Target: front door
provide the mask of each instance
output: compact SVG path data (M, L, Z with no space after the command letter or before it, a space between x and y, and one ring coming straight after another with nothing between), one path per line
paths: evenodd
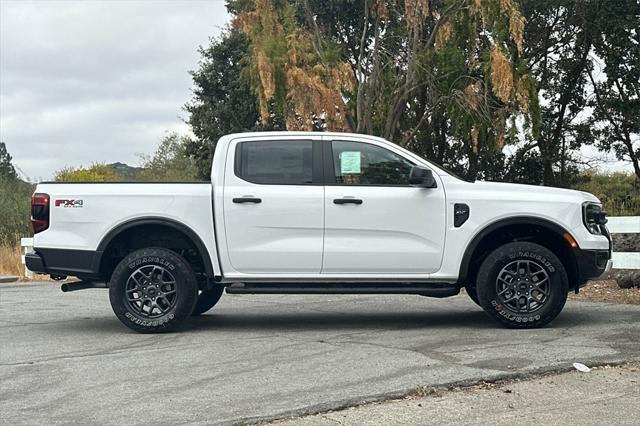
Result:
M237 273L262 275L269 274L305 273L319 274L322 263L323 229L324 221L324 188L321 181L321 167L320 136L300 138L280 137L276 139L238 141L230 145L225 172L224 195L224 220L229 261Z
M325 231L322 273L331 274L365 273L370 274L428 274L438 270L442 261L445 232L445 195L441 184L436 188L418 188L409 186L409 175L413 162L399 153L372 142L362 142L345 138L345 140L324 141L325 175L330 175L325 190Z

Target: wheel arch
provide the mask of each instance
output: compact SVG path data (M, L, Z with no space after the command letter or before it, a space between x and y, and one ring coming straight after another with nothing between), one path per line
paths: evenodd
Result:
M153 228L160 229L169 229L180 235L193 245L201 260L206 274L211 277L215 275L212 261L208 249L202 240L196 232L188 226L175 220L162 217L138 217L119 224L113 228L103 237L98 246L97 252L100 253L99 266L99 270L102 274L106 260L105 255L116 241L125 235L125 232L134 232L138 230Z
M578 285L578 270L575 252L565 237L566 233L572 237L570 232L560 225L550 220L537 217L525 216L517 216L498 220L487 225L473 237L465 250L460 266L458 278L458 285L463 286L469 282L475 282L475 278L479 265L492 250L501 245L513 241L533 241L549 249L556 254L565 267L570 283L570 289Z

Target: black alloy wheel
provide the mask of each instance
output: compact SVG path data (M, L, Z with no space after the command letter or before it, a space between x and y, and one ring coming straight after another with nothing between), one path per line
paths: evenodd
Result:
M149 333L172 330L192 314L196 303L198 294L198 284L196 276L190 264L179 254L163 248L144 248L130 253L115 268L109 284L109 295L112 308L117 317L128 327L138 332Z
M508 328L535 328L544 326L556 318L565 305L569 286L568 278L564 265L552 251L539 244L531 242L511 242L497 248L488 255L479 268L476 281L476 288L479 304L491 317Z

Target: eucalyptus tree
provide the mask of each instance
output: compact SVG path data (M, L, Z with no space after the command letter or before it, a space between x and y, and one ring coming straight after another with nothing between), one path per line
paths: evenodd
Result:
M315 1L237 0L228 2L234 17L233 24L248 37L251 86L258 100L261 121L265 126L273 116L283 117L288 129L334 129L377 134L408 147L442 163L451 158L450 150L459 147L469 175L474 178L478 171L478 155L485 150L491 155L499 153L516 116L522 116L530 122L530 110L535 101L535 85L523 58L524 19L515 0L474 1L470 0L404 0Z

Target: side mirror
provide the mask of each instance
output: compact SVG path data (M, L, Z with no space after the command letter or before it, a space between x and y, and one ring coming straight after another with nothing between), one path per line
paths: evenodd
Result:
M409 184L414 187L431 188L437 188L437 183L435 179L431 170L420 166L413 166L411 169L409 179Z

